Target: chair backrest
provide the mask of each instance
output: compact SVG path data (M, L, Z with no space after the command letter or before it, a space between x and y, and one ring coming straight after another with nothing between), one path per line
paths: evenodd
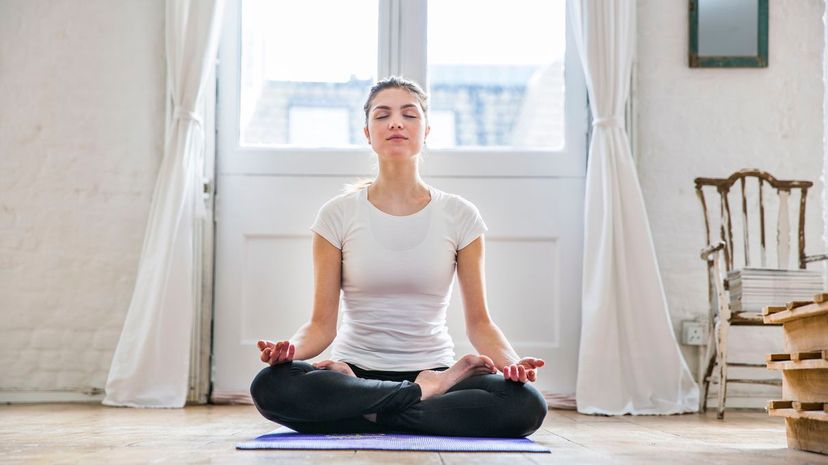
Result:
M704 213L707 246L721 240L724 244L724 261L727 271L737 268L750 266L765 268L769 267L766 227L766 216L774 216L772 211L776 209L776 247L770 251L776 254L776 269L790 269L790 239L791 227L789 209L792 193L798 208L798 251L796 265L801 269L806 268L805 253L805 217L807 192L813 182L801 180L778 180L769 173L756 169L743 169L726 178L695 178L695 188ZM707 199L712 197L712 201L719 204L718 216L709 212ZM738 220L734 220L730 201L741 203L741 212L736 213ZM711 240L712 228L719 229L719 239ZM751 254L751 244L759 246L759 255ZM738 181L740 188L731 189ZM742 260L735 260L735 255L741 255ZM737 233L734 240L734 225Z

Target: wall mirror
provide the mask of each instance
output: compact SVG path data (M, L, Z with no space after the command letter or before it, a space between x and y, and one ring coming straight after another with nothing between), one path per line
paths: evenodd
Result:
M689 0L689 67L768 67L768 0Z

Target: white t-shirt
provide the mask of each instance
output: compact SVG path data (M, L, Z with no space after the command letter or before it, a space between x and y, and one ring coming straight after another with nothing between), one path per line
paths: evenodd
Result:
M449 194L430 186L431 201L421 210L411 215L397 216L384 213L368 201L366 189L334 197L322 206L311 229L342 251L342 306L343 320L332 346L332 359L351 363L364 369L390 371L411 371L452 365L455 361L452 341L446 326L446 311L450 300L456 267L456 253L488 230L477 209L472 203L457 195Z

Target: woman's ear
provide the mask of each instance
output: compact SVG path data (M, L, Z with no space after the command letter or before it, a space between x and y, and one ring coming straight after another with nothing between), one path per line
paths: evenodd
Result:
M370 137L368 128L367 126L363 128L364 132L364 134L369 144L370 144Z

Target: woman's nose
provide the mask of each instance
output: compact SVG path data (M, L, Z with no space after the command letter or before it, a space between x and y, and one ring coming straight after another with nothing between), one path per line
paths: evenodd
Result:
M390 118L389 123L390 127L392 128L396 127L398 128L402 128L403 126L402 119L400 118Z

